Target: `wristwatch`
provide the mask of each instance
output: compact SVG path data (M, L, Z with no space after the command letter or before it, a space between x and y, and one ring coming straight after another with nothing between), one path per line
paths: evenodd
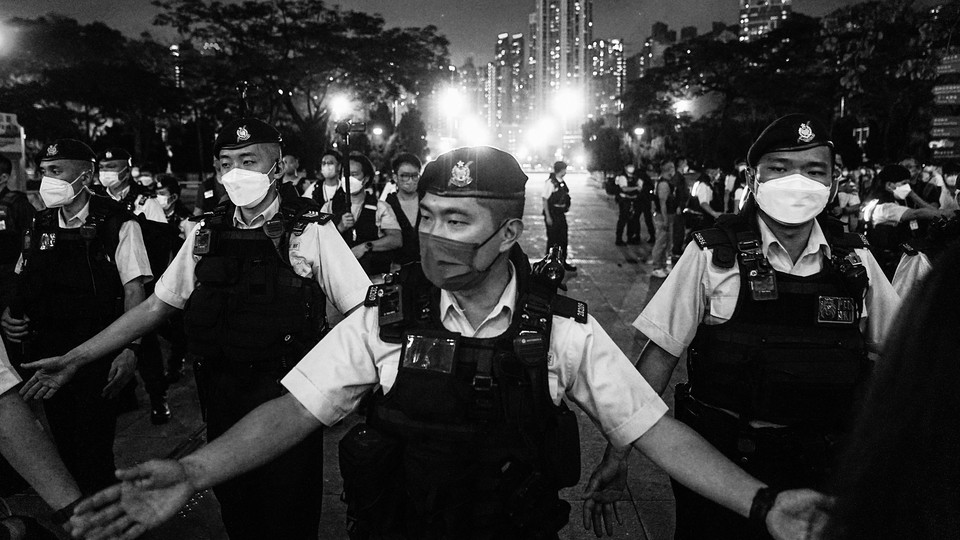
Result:
M373 248L373 243L368 241L368 242L365 243L365 247L367 251L371 251Z

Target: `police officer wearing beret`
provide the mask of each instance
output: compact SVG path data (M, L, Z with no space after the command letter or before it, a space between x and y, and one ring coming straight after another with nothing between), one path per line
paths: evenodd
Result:
M221 435L257 406L287 393L278 381L316 344L325 328L325 304L327 296L341 312L348 312L364 300L370 282L326 214L321 214L316 203L299 197L284 199L278 195L277 179L281 160L281 136L272 126L254 118L242 118L226 124L218 134L215 146L229 200L202 219L158 282L155 291L144 304L90 340L62 356L41 362L51 392L76 368L153 329L178 310L184 310L189 352L197 361L196 375L210 441ZM287 444L277 453L215 489L226 529L232 539L316 538L322 498L322 433L318 430L294 439L278 433Z
M101 187L95 192L109 197L123 205L125 209L138 217L153 274L160 275L165 268L170 255L164 252L162 239L166 226L165 213L154 192L133 181L131 172L132 158L124 148L111 147L98 154L98 179ZM171 419L171 413L167 400L168 385L164 370L162 353L155 331L143 336L138 354L138 370L143 380L151 405L151 422L156 425L165 424ZM153 282L146 284L145 295L153 292Z
M423 173L420 226L421 270L371 289L364 306L337 326L282 381L289 393L259 407L223 436L179 461L153 461L117 474L128 483L105 490L81 505L74 520L80 534L128 530L138 534L172 516L194 491L222 482L275 456L323 425L333 425L353 410L369 394L368 422L357 426L340 442L340 458L349 518L348 531L353 538L555 538L569 518L569 506L558 498L559 487L575 485L579 475L579 446L575 416L562 404L564 395L584 409L616 446L634 445L689 486L744 515L762 484L738 469L693 432L665 415L667 408L580 302L555 295L556 283L531 266L517 243L523 231L524 175L513 156L486 146L449 151L427 165ZM796 518L822 497L803 490L779 499L769 523L802 529Z
M900 302L860 235L843 233L842 224L823 211L837 191L838 178L833 168L834 149L823 124L809 115L795 114L780 118L767 127L749 150L747 175L750 197L738 216L721 216L714 228L697 232L676 266L633 325L650 339L636 366L657 392L663 393L682 353L686 350L689 381L677 387L675 417L697 431L733 461L775 489L822 486L847 427L852 409L869 373L868 351L877 353ZM761 533L746 520L674 482L677 510L676 538L754 538ZM611 452L594 474L605 481L616 476L617 453ZM771 490L758 499L776 497Z
M72 139L59 139L42 150L40 195L47 208L37 214L18 266L20 276L17 293L2 317L3 330L10 341L23 342L24 356L32 361L62 354L90 338L145 299L143 284L153 278L138 222L117 202L89 191L96 173L96 156L86 144ZM95 490L112 483L114 467L113 446L116 416L116 394L133 376L139 339L131 337L105 351L99 360L69 372L73 380L57 390L44 387L45 374L40 370L20 389L24 398L44 398L44 408L58 451L83 491ZM22 366L31 370L39 365L27 363Z

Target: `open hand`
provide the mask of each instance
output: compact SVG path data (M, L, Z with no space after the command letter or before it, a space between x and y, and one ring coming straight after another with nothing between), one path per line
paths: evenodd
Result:
M173 460L153 460L138 466L117 472L117 476L122 482L106 489L81 502L76 508L70 521L74 538L85 538L89 540L99 540L111 538L126 540L132 539L157 526L174 516L196 491L189 481L186 470L180 462Z
M137 365L136 355L129 349L125 349L112 361L107 380L107 384L103 389L101 395L105 398L110 399L116 396L133 376Z
M608 536L613 536L613 520L623 524L616 507L616 502L622 499L626 486L628 474L627 466L629 451L629 446L625 451L617 451L608 446L603 458L592 474L585 490L583 510L583 525L585 530L593 529L596 536L600 538L605 530Z
M45 358L44 359L29 363L22 364L23 369L37 369L34 375L20 388L20 395L24 400L37 399L51 399L59 389L73 377L78 368L67 360L64 356Z

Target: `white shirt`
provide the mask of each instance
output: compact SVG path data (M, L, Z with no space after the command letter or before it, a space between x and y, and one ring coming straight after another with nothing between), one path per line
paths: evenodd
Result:
M9 357L3 341L0 339L0 395L5 393L21 382L21 379L9 361Z
M740 292L740 276L737 262L732 269L719 268L712 263L713 249L702 249L694 242L690 242L674 268L655 295L632 325L673 356L679 357L692 341L701 322L710 325L723 324L732 317ZM861 327L868 347L874 352L878 352L891 323L899 310L900 299L868 249L855 249L856 253L862 261L869 279L861 322ZM806 247L795 263L763 221L758 218L760 229L763 253L775 270L797 276L810 276L821 271L825 257L830 257L830 249L820 225L815 221Z
M155 197L139 196L135 199L132 211L136 215L144 215L147 220L163 223L167 223L167 221L164 210ZM114 201L121 201L129 192L131 186L128 186L115 195L108 189L104 190Z
M123 223L119 231L118 244L114 254L114 259L121 281L124 285L137 278L142 278L142 283L148 283L153 277L147 253L144 244L140 227L136 220L128 220ZM69 219L65 219L62 207L58 212L58 219L60 228L67 229L74 229L82 227L89 215L90 202L88 202L78 213ZM22 268L23 259L21 254L14 271L19 274Z
M713 196L713 192L710 185L708 183L701 181L697 181L693 187L692 191L692 195L696 197L700 204L709 204L712 200Z
M362 302L371 283L355 258L332 223L325 224L309 223L300 235L290 234L289 259L295 273L303 278L316 279L326 295L338 310L345 313ZM164 302L178 309L184 308L196 285L195 268L201 257L193 254L196 235L202 228L197 227L194 234L189 235L184 244L156 285L155 294ZM274 217L279 210L280 202L278 198L248 224L242 218L241 210L237 208L234 217L234 225L240 229L257 229Z
M585 325L569 319L555 316L552 322L551 341L548 356L549 390L556 405L564 395L581 407L615 446L622 447L638 439L666 413L667 407L592 316ZM396 382L401 345L385 343L379 339L378 309L363 306L334 328L281 382L301 404L325 425L332 425L354 410L361 398L379 383L387 394ZM442 290L440 301L442 324L448 330L468 337L487 338L499 336L509 327L516 304L517 287L515 274L511 274L510 280L496 305L482 323L474 329L451 293Z
M548 199L558 188L554 186L552 181L549 177L545 180L542 192L542 199Z
M902 217L910 208L896 203L880 203L872 206L872 212L868 207L864 212L864 216L871 221L873 225L891 224L896 225L901 221Z
M901 258L892 280L892 285L902 299L906 299L909 295L933 268L930 259L922 252L912 256L904 254Z
M856 193L850 193L838 192L837 197L839 209L860 205L861 201L859 197ZM850 214L842 214L839 219L842 222L849 225Z

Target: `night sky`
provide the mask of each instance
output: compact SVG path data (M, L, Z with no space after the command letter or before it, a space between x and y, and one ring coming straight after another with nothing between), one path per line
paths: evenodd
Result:
M450 41L451 61L460 66L467 57L474 57L477 64L491 60L497 34L504 32L528 34L527 17L534 10L535 0L336 0L326 4L338 4L348 9L381 13L389 26L419 26L434 23ZM693 24L703 31L709 30L711 21L736 22L739 2L734 0L594 0L594 38L624 38L628 55L638 50L654 22L663 21L675 29ZM58 12L85 22L100 20L131 35L136 35L145 30L162 39L173 39L175 34L151 26L156 9L146 0L0 0L0 20L14 16L34 17L51 12ZM794 0L794 11L819 16L841 6L857 3L859 0ZM933 4L938 0L921 0L920 4Z

